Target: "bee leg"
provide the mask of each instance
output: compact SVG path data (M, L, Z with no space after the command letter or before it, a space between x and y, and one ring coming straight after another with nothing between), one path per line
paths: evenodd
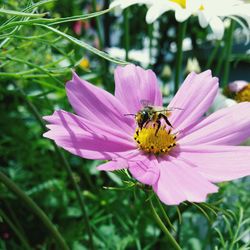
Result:
M155 134L156 138L157 136L157 134L159 130L161 125L161 121L159 120L156 121L157 124L157 128Z
M148 120L145 122L144 123L142 126L144 129L146 127L151 120Z
M166 116L162 114L160 114L159 117L159 119L163 118L168 125L173 128L172 124L170 123L167 117L168 116Z

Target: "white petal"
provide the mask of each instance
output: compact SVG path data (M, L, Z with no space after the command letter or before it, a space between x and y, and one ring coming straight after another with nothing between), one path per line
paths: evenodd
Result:
M198 14L198 18L200 25L202 28L206 28L208 26L209 22L209 21L206 15L204 15L204 11L199 11Z
M152 23L160 16L165 12L171 10L170 6L164 5L163 5L156 4L149 8L149 9L147 13L146 18L147 23Z
M186 0L186 9L187 9L191 12L193 13L199 10L200 6L202 5L202 1L200 0Z
M209 23L212 30L216 38L220 40L220 38L221 40L224 34L224 26L223 21L218 17L216 16L212 18L211 19Z
M153 4L153 0L117 0L113 2L112 2L110 6L110 8L118 7L118 6L123 9L124 9L132 5L137 4Z
M188 19L192 14L189 10L181 8L177 9L176 9L175 13L175 17L178 22L182 22Z

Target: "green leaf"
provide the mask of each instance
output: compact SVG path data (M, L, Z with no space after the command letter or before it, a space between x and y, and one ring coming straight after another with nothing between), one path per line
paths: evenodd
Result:
M84 20L92 18L97 17L104 14L109 12L110 10L111 9L107 9L101 11L88 14L79 15L61 18L38 18L30 20L21 20L9 22L7 22L3 25L1 26L0 31L1 31L12 28L13 27L24 25L42 24L51 25L55 25L68 22L72 22L80 20ZM30 14L32 13L27 13L27 15ZM23 13L25 14L26 13L22 12ZM38 16L36 17L41 17L39 16ZM14 21L14 16L13 19Z
M22 12L10 10L8 10L0 8L0 14L4 14L17 16L28 17L33 18L42 17L46 15L48 13L35 14Z
M97 49L86 43L71 36L52 27L41 24L34 24L34 25L43 27L44 28L48 29L61 36L65 38L71 42L101 57L107 60L117 64L125 65L129 64L128 62L112 57L106 53Z

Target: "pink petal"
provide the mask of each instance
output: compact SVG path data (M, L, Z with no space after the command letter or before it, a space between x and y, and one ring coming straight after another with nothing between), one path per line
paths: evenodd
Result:
M113 160L103 164L99 165L97 168L99 170L109 171L113 171L117 170L124 169L128 168L128 161L124 159L120 158Z
M186 135L178 141L181 145L186 144L202 144L233 145L238 144L244 141L250 137L250 103L241 103L231 107L219 110L203 120L199 123L195 125L192 129L186 131Z
M51 116L43 117L52 124L46 126L51 130L44 134L43 136L51 139L55 141L58 146L62 147L72 153L85 158L94 159L111 159L115 157L118 157L121 152L133 150L135 149L135 145L132 138L126 135L122 135L121 132L114 130L108 126L92 122L80 117L64 111L57 111Z
M149 158L146 156L142 156L141 159L134 159L134 162L129 161L129 170L133 177L139 181L140 182L147 185L154 185L157 181L159 177L159 172L158 163L155 157Z
M231 180L239 178L250 175L250 147L244 146L230 146L208 145L200 145L186 146L180 146L178 154L175 156L195 167L204 177L210 181L215 182L219 182Z
M123 169L125 169L129 167L129 163L128 163L132 158L132 160L140 154L140 151L136 150L130 150L132 151L128 151L119 154L119 158L116 158L111 161L108 162L100 165L96 168L99 170L104 171L113 171Z
M238 80L240 81L235 81L228 84L228 87L231 92L239 93L238 92L240 91L249 84L248 82L243 80Z
M169 105L170 108L179 108L183 110L174 110L171 115L169 119L172 125L179 131L184 129L192 124L201 118L207 110L212 103L217 93L218 89L218 79L211 76L211 71L209 70L199 74L194 73L190 73L187 77L177 93Z
M114 135L122 139L123 139L127 140L130 145L134 144L134 142L133 138L129 135L120 130L120 131L117 130L111 127L106 124L104 125L94 122L88 120L84 118L65 111L63 110L57 110L50 116L44 116L43 119L47 121L51 124L53 124L60 125L65 127L70 125L78 127L80 127L84 130L91 133L101 134L105 134L106 136L113 135Z
M161 201L168 205L177 205L184 201L197 202L201 202L205 201L208 194L213 193L218 191L217 187L205 179L196 169L182 161L173 158L161 163L160 166L160 176L158 181L153 187L154 190L159 197Z
M139 111L142 107L141 101L145 100L149 102L149 104L153 105L162 106L162 98L161 93L159 87L157 83L157 78L152 70L145 70L140 67L131 64L124 67L118 66L115 71L115 96L126 106L130 113L134 114Z
M118 130L124 131L130 134L133 134L134 120L132 117L123 116L128 113L128 111L125 106L122 105L118 99L106 91L91 84L86 81L79 78L76 73L73 73L73 79L66 84L66 88L69 101L77 114L93 122L101 124L110 126Z

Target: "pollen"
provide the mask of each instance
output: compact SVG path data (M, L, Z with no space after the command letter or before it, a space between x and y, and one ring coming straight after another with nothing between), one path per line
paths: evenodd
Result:
M166 154L172 149L176 146L176 134L172 134L172 133L171 129L167 130L165 125L160 127L158 131L157 130L157 126L153 123L153 124L148 126L141 129L137 128L135 133L134 136L134 140L135 140L137 144L139 149L143 150L144 152L153 154L157 155L162 154Z
M236 94L235 99L238 102L250 102L250 83L247 85Z
M186 0L169 0L178 4L183 8L185 9L186 7Z

